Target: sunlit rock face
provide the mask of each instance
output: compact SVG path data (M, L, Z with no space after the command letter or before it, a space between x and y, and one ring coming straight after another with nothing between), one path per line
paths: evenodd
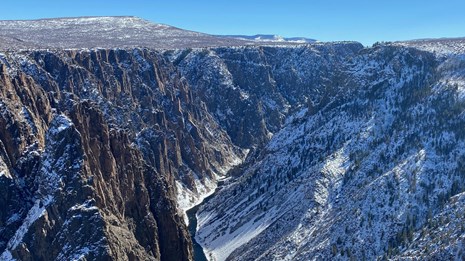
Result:
M0 173L3 209L1 213L1 243L3 259L11 256L16 259L27 260L85 257L100 259L153 259L182 260L192 258L191 242L185 226L183 209L189 208L216 187L216 179L244 157L243 150L235 146L202 104L194 100L189 86L181 78L172 64L158 52L145 49L100 49L94 50L6 52L1 54L2 67L1 84L1 156Z

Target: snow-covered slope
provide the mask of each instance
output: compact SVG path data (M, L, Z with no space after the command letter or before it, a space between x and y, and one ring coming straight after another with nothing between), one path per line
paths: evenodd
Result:
M0 42L0 47L16 49L18 43L20 48L24 46L28 47L32 46L36 48L96 48L135 47L139 46L157 48L181 48L226 45L245 44L245 42L239 40L225 39L204 34L185 30L162 24L155 24L145 20L135 17L80 17L78 18L65 18L34 20L12 21L0 21L1 30L0 35L5 40Z
M441 39L424 39L408 41L400 42L396 42L395 45L400 45L413 47L433 53L439 56L459 55L465 53L465 38L443 38Z
M463 54L456 53L446 58L412 48L386 44L366 49L338 69L340 73L329 78L332 94L321 107L306 106L289 118L283 129L276 133L266 147L244 165L242 176L202 207L198 215L199 227L197 238L211 258L217 260L245 260L249 259L270 260L349 259L393 257L399 254L414 256L415 250L408 251L409 247L420 249L428 245L428 254L442 248L441 256L449 252L442 247L451 244L447 236L436 236L434 243L423 236L425 243L415 244L416 234L429 227L432 220L440 219L441 214L453 201L452 196L465 190L463 163L465 156L464 114L465 106L462 87L465 73ZM461 244L464 233L460 232L455 237L451 249L457 249Z

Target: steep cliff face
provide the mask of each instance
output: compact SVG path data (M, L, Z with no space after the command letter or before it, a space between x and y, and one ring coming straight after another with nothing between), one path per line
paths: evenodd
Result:
M273 47L269 46L184 50L166 53L186 78L191 85L198 98L206 103L207 107L226 131L234 143L244 148L250 148L264 145L282 126L288 114L296 110L301 106L309 104L316 106L324 104L333 94L331 83L335 81L342 63L352 57L364 47L360 44L352 42Z
M145 49L114 49L6 52L0 55L2 79L2 121L4 127L0 137L2 147L2 203L10 207L1 215L3 258L19 258L27 260L83 257L103 259L191 259L191 246L180 210L187 209L213 191L218 177L240 162L246 154L233 143L246 148L263 145L271 136L269 129L275 132L280 128L291 106L299 106L308 102L307 94L320 92L311 88L324 81L323 73L307 79L313 71L294 72L296 67L307 68L308 62L327 72L361 48L357 43L299 47L262 47L209 49L162 53ZM197 72L192 69L201 64L210 65ZM292 94L287 93L288 82L294 82ZM293 67L294 74L286 77L287 67ZM197 78L212 75L205 84ZM279 64L280 59L287 59L287 63ZM222 85L215 85L219 81L227 81ZM232 91L229 95L222 87ZM55 251L43 251L51 247Z
M321 106L307 106L290 116L282 129L276 133L266 147L242 166L243 174L237 181L227 186L201 209L198 218L199 228L197 239L213 259L302 260L325 258L343 259L382 258L462 258L463 232L457 222L450 222L451 218L462 220L463 209L460 204L465 186L463 179L463 125L463 55L459 53L440 56L395 44L391 45L380 45L364 50L338 68L338 77L333 77L329 85L333 95ZM440 226L442 232L435 232Z
M193 100L189 87L179 76L173 66L157 52L143 49L121 50L101 50L88 51L42 51L1 53L1 115L0 146L1 150L0 179L1 203L7 207L0 216L2 258L14 258L25 260L71 259L82 256L89 259L148 260L186 260L192 258L192 247L178 202L181 198L181 209L189 207L216 186L215 180L244 156L231 142L229 138L218 126L203 105Z

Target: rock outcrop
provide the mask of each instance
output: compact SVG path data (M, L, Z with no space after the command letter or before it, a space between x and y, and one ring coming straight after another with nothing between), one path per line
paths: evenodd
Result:
M246 148L259 147L267 143L273 134L280 130L288 115L296 110L301 106L309 104L316 106L325 104L332 95L332 80L336 78L342 63L351 58L364 47L359 43L353 42L341 42L306 45L274 47L269 46L201 49L165 52L190 83L198 98L206 103L207 107L226 131L236 145Z

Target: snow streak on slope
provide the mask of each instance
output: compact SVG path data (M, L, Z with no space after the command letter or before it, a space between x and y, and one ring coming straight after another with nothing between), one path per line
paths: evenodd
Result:
M53 203L54 199L54 194L59 190L62 185L62 178L56 173L59 168L59 170L68 169L74 169L79 170L82 162L74 162L70 161L68 155L74 151L73 144L68 144L60 157L49 153L53 147L62 142L62 139L68 135L63 133L72 131L73 125L70 119L63 115L57 115L54 119L48 132L45 152L43 155L42 167L36 181L38 188L38 193L34 204L29 210L25 219L12 238L8 241L6 249L1 256L2 261L11 259L11 251L16 249L23 240L24 236L28 233L29 229L38 219L47 214L46 210L49 205Z
M12 177L11 174L10 174L6 164L0 157L0 177L5 177L9 179L13 178Z
M22 224L16 232L15 234L10 240L7 245L7 249L4 251L0 257L1 260L13 260L11 254L10 250L14 250L22 242L23 238L28 231L31 225L35 222L46 213L45 208L52 202L52 197L47 197L44 201L36 200L33 207L29 211L27 215Z

